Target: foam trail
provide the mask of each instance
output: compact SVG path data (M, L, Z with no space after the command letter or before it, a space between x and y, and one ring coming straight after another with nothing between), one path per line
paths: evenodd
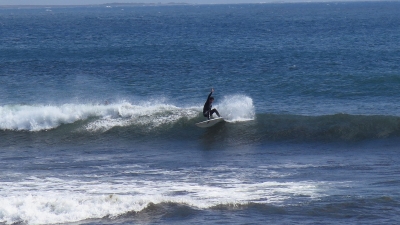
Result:
M89 131L106 131L114 127L119 126L121 127L133 125L145 126L149 129L155 128L165 124L170 124L175 122L182 118L186 118L191 119L197 116L199 112L199 109L193 108L180 108L169 104L139 105L124 104L118 107L118 113L119 117L115 117L107 116L90 123L84 128Z
M255 108L253 104L253 100L249 97L244 95L232 95L230 96L226 96L222 99L221 103L216 106L220 113L225 119L226 121L231 122L235 122L253 120L255 119Z

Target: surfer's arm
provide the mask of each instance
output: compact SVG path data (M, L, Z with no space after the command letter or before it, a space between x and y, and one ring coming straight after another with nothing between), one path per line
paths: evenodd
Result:
M209 100L213 92L209 92L211 93L209 94L207 100Z
M214 91L214 89L212 87L210 94L208 96L207 101L209 99Z

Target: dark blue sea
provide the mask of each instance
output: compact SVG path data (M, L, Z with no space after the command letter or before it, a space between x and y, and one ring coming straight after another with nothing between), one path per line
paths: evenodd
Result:
M400 224L400 2L246 4L224 5L111 5L68 7L0 7L0 224L250 224ZM212 87L215 91L213 105L226 120L209 128L199 128L194 124L203 120L202 107Z

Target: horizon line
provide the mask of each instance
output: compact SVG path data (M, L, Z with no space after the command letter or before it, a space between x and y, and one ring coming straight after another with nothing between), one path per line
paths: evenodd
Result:
M88 4L59 4L55 5L43 4L32 4L8 5L0 4L0 7L4 8L23 7L71 7L94 6L138 6L171 5L229 5L252 4L273 4L282 3L280 4L289 3L332 3L355 2L399 2L395 0L314 0L273 0L271 1L264 1L248 3L242 2L244 3L197 3L177 2L173 2L163 3L159 2L149 3L137 2L139 3L120 3L116 2L110 3Z

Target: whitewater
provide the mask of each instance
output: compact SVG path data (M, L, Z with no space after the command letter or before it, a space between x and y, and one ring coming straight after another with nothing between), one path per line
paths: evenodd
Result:
M174 123L180 119L185 119L189 120L198 117L202 110L202 106L184 107L178 107L171 104L156 102L146 102L135 104L126 101L122 101L118 103L88 104L37 105L10 105L0 106L0 129L4 130L23 131L40 131L54 129L64 124L72 124L76 122L87 122L82 129L89 131L106 131L114 127L120 127L137 125L138 126L146 126L150 129L158 127L162 125ZM220 110L226 121L231 122L254 120L255 114L255 110L252 99L247 96L241 95L235 95L231 96L225 96L216 107Z

